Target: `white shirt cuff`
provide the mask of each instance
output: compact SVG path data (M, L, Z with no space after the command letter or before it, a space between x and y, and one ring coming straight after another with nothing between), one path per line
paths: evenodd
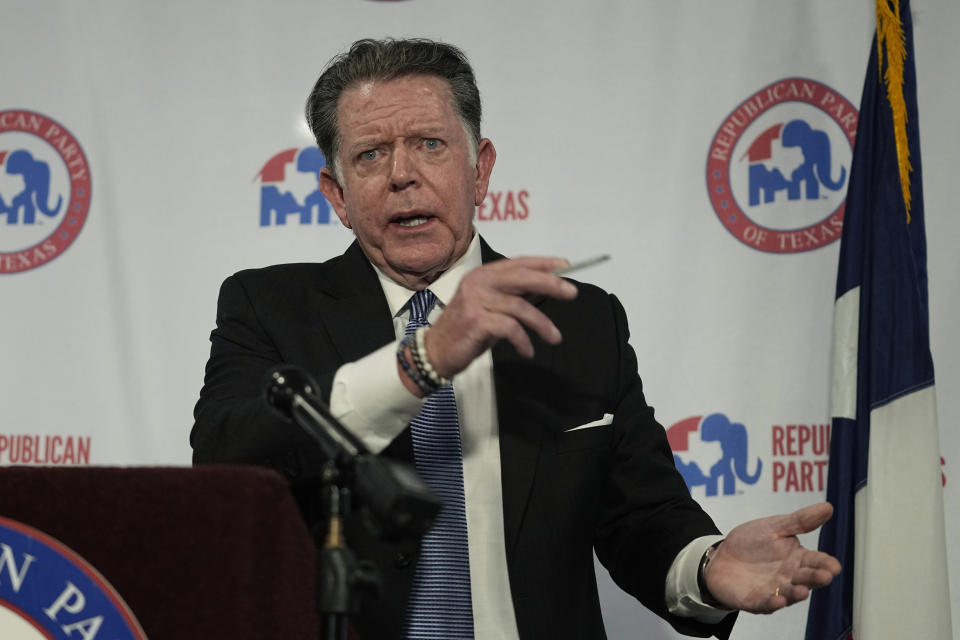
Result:
M387 447L390 443L420 411L425 400L412 395L403 384L398 375L396 353L399 342L389 344L356 361L342 365L335 374L330 399L330 412L339 420L375 454Z
M730 610L715 608L703 602L697 580L700 562L707 548L725 537L721 535L712 535L696 538L680 551L670 568L666 580L666 602L670 613L678 616L691 618L706 623L717 623L729 614Z

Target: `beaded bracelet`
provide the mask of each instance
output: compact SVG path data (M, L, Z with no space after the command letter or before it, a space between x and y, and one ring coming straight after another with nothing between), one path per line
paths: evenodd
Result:
M404 354L404 349L410 345L412 354L414 351L413 347L409 344L409 336L401 340L397 353L397 359L406 374L417 386L424 395L431 395L438 387L432 385L425 379L420 374L416 368L410 366ZM414 355L415 363L417 357Z
M413 358L419 373L433 385L440 387L452 384L450 379L440 376L429 361L426 350L425 343L425 339L426 327L419 327L415 333L415 348L411 347Z

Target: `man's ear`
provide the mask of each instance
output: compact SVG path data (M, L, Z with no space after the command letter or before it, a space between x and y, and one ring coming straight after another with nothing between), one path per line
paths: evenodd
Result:
M328 167L323 167L320 172L319 188L321 192L327 200L333 207L338 217L343 225L348 228L352 228L347 216L343 195L343 189L331 171Z
M489 139L483 138L478 145L476 167L477 173L475 185L475 206L481 205L486 195L489 183L490 176L496 159L496 151L492 143Z

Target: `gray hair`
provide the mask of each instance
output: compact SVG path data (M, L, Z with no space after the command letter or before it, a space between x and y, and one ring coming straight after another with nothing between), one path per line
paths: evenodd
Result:
M307 122L327 163L338 181L340 177L337 154L341 142L337 114L338 100L343 92L357 83L372 80L384 81L411 75L435 76L448 80L454 105L475 154L480 142L481 102L473 71L464 53L455 46L427 39L398 39L388 38L382 40L364 39L354 42L347 51L332 59L321 74L307 100L305 112Z

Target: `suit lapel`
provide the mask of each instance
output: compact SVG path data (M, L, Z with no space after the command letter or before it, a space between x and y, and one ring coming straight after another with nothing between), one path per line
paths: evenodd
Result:
M374 351L395 338L389 307L373 267L368 262L358 244L354 242L334 265L331 276L318 284L323 298L316 301L315 313L319 316L342 362L350 362Z

